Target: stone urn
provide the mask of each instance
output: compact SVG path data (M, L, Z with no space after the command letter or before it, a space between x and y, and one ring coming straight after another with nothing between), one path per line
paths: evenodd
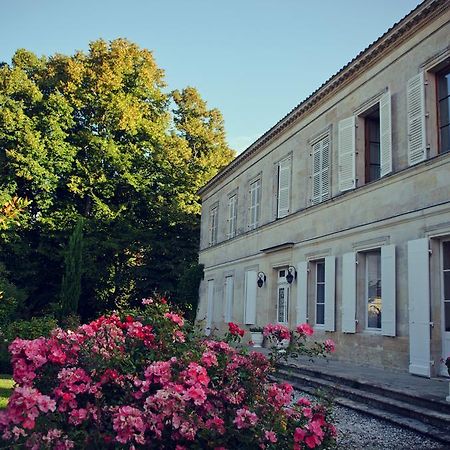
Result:
M250 331L251 335L251 340L253 344L253 347L262 347L263 339L264 339L263 332L261 331Z

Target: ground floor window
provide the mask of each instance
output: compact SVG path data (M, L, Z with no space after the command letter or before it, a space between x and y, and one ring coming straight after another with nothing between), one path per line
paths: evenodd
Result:
M444 328L445 332L450 332L450 241L444 241L442 244L442 269L443 267L442 274L443 295L444 309Z
M381 250L378 249L371 251L365 253L365 296L367 308L367 320L366 324L368 329L381 330L382 324L382 303L381 280Z
M278 271L277 299L277 323L288 323L289 319L288 315L289 311L290 290L289 285L286 280L287 270L283 269Z
M315 307L315 321L316 325L323 326L325 323L325 260L320 260L315 263Z

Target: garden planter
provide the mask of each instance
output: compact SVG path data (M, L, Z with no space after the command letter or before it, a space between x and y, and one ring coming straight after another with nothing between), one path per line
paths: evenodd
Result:
M262 347L263 339L263 333L261 332L251 332L251 341L253 342L253 346L256 347Z

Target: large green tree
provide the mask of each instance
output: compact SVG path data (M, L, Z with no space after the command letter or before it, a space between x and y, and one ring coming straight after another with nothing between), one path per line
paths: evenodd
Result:
M57 54L40 58L27 50L18 50L10 63L0 65L0 191L31 200L22 228L2 244L0 260L10 275L10 282L27 291L27 308L30 313L47 308L57 301L60 289L65 244L78 216L84 217L83 280L79 311L86 316L105 308L114 307L117 301L135 301L155 290L174 292L186 268L192 269L198 247L199 211L197 189L232 159L233 154L226 142L222 116L219 111L209 108L194 88L171 92L166 88L163 71L157 66L151 52L123 39L110 42L99 40L91 43L88 52L78 52L71 56Z

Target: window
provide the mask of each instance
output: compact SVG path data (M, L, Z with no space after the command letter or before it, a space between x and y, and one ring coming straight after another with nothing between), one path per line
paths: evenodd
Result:
M313 166L312 169L312 203L316 204L328 199L330 195L329 188L330 185L329 176L330 139L328 135L313 144L312 149Z
M291 175L291 158L290 156L280 161L277 165L277 218L282 218L289 214L290 208L290 197Z
M209 226L209 245L212 246L216 244L217 243L218 225L218 205L215 206L210 209Z
M439 141L439 147L440 153L445 153L450 152L450 69L447 68L444 72L439 73L437 77L437 89L438 111Z
M381 161L380 130L380 115L379 104L377 104L364 116L365 144L365 179L366 183L380 178Z
M250 230L257 228L259 224L261 211L261 179L259 178L250 184L249 195L249 222L248 226Z
M382 326L382 303L381 280L381 250L376 250L365 253L365 296L367 308L367 329L372 329L381 330Z
M224 319L225 323L232 322L233 320L232 314L233 310L234 285L234 283L233 276L229 276L225 277L225 310Z
M289 303L290 289L289 285L286 280L287 270L282 269L278 273L277 298L277 322L285 324L288 323L289 317L288 318L289 307Z
M315 313L315 319L316 325L322 326L325 325L325 260L321 260L316 262L315 267L316 268L315 275L315 306L316 304Z
M442 243L443 255L442 261L443 273L443 290L444 312L444 328L445 332L450 332L450 241L446 241Z
M232 238L236 235L237 227L237 194L230 196L228 200L228 238Z

